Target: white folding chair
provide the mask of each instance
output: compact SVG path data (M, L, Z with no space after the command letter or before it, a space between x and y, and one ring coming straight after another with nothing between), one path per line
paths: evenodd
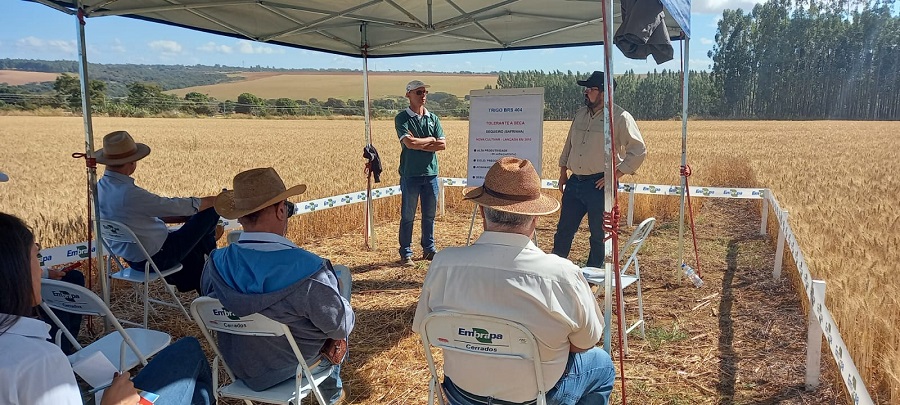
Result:
M535 390L537 405L546 405L546 389L543 377L540 356L536 339L530 331L519 323L499 318L479 315L464 314L447 311L439 311L429 314L423 321L419 331L431 375L429 384L428 405L433 405L436 396L439 404L445 405L431 349L432 345L445 351L444 356L448 356L447 351L452 352L506 359L516 359L533 362L536 384L530 388ZM459 331L472 332L463 334ZM488 345L485 340L491 341ZM478 334L488 334L483 336Z
M649 218L641 222L627 242L620 248L620 258L627 258L620 270L620 277L623 290L632 284L636 285L638 302L638 320L627 327L623 337L624 353L628 355L628 334L636 328L640 328L641 337L645 339L645 324L644 320L640 268L638 258L638 253L655 225L655 218ZM590 284L599 286L595 295L599 298L604 291L605 271L601 269L590 267L586 267L581 270ZM624 299L619 303L618 310L624 315ZM626 274L631 267L635 268L633 274ZM615 288L615 278L612 284Z
M228 233L226 237L226 241L229 245L236 242L240 239L240 237L243 232L244 231L239 229L237 230L233 230L229 232Z
M312 391L320 405L328 405L317 387L332 373L332 367L313 376L288 327L260 314L253 314L239 318L223 307L219 300L209 297L199 297L192 302L191 311L196 322L215 353L215 357L212 365L213 379L217 387L215 391L216 399L222 397L240 399L249 405L254 401L272 404L297 404ZM288 341L298 361L295 379L289 380L263 391L255 391L246 386L243 382L236 378L222 356L216 341L210 331L247 336L265 336L269 337L284 336ZM227 385L219 385L218 364L220 359L232 383Z
M146 365L148 359L170 344L171 336L164 332L140 328L132 328L124 329L110 310L96 294L84 287L57 280L41 279L42 302L40 306L59 329L55 338L56 343L60 345L62 333L78 351L68 357L69 361L73 364L99 351L113 364L118 364L120 371L126 371L140 364ZM114 327L115 331L90 344L86 347L82 347L61 322L51 309L84 315L91 315L103 317Z
M99 219L100 230L104 246L108 254L108 263L117 262L122 270L109 275L110 278L143 285L142 297L144 308L142 324L124 320L121 322L136 325L141 325L147 329L150 302L180 309L190 322L191 318L187 311L180 301L173 288L164 278L181 270L183 266L179 264L169 269L159 269L137 237L126 225L116 221ZM109 246L111 241L116 242L134 244L142 253L146 261L145 269L133 269L123 260L113 253ZM149 283L160 279L172 298L173 302L168 302L150 298Z

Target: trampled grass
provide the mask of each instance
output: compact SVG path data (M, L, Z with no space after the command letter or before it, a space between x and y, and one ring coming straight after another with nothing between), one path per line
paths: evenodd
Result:
M900 215L896 208L900 163L896 150L900 150L900 123L846 122L691 122L688 160L694 171L691 184L713 186L762 186L772 188L786 210L815 277L828 281L827 303L871 392L884 404L900 399L900 283L895 275L900 257ZM208 195L228 186L234 174L249 167L274 166L289 185L301 182L310 186L303 200L362 190L365 186L361 153L363 143L363 121L291 121L219 119L146 119L96 118L94 127L98 141L108 131L126 129L154 150L139 166L135 178L139 185L163 195ZM18 215L34 226L44 247L84 240L85 186L83 162L68 155L84 150L81 119L69 117L0 117L0 142L4 143L0 171L10 174L11 182L0 184L0 210ZM639 175L622 179L642 183L677 184L680 155L680 122L639 122L651 152ZM290 238L300 241L326 234L361 233L362 211L359 205L301 217ZM467 121L445 121L449 149L441 153L442 176L465 177ZM389 121L374 121L373 134L386 168L380 186L398 184L396 169L399 147ZM545 126L544 178L554 178L557 157L568 128L568 122L546 122ZM640 195L637 215L671 215L676 205L674 201ZM378 220L397 218L396 202L388 199L377 201ZM450 204L458 203L458 189L449 188Z
M183 97L186 93L195 91L214 97L219 100L237 100L238 95L248 92L265 99L272 99L285 97L297 100L306 100L314 98L324 101L331 97L343 100L351 99L360 100L363 96L361 72L336 73L302 73L280 74L276 72L250 72L237 75L247 78L241 81L173 90L168 92ZM484 74L455 74L370 72L369 79L369 90L371 99L404 96L407 82L418 78L431 86L430 91L450 93L462 98L474 89L482 89L487 85L496 85L497 76Z

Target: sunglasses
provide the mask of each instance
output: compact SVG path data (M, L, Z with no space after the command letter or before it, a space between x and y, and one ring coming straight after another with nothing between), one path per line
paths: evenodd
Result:
M284 201L286 208L286 213L288 218L296 214L297 211L296 204L292 202L286 200Z
M427 95L428 93L428 91L426 90L418 90L414 92L416 93L415 94L420 96L423 95Z

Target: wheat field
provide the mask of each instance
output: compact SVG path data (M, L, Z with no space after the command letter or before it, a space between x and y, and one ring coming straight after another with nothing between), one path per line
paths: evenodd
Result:
M828 281L827 302L871 393L882 401L900 398L900 281L895 277L900 256L900 214L897 209L900 165L900 123L850 122L755 122L715 121L690 123L689 162L694 170L691 184L711 186L759 186L771 188L790 215L790 222L807 257L813 277ZM106 132L125 129L154 150L139 166L135 176L137 184L163 195L207 195L229 186L232 176L243 169L273 165L288 184L307 183L306 200L364 189L363 160L363 121L347 120L137 119L99 117L93 122L98 141ZM44 247L84 240L85 196L84 162L68 156L85 148L80 117L4 117L0 117L0 142L4 143L0 169L11 177L10 182L0 184L0 210L20 216L32 225ZM680 158L680 122L639 122L651 153L638 174L622 181L676 185ZM359 205L320 213L293 230L292 239L300 241L327 234L360 232L362 213ZM442 176L465 177L467 121L444 121L449 148L440 155ZM380 186L398 184L397 164L400 148L389 121L374 121L373 137L386 166ZM544 178L553 178L558 155L569 125L566 121L544 123ZM637 206L648 215L671 215L675 201L639 195ZM378 200L379 220L395 218L397 209L387 200Z
M359 100L363 98L362 89L362 72L335 73L317 72L289 73L285 74L274 72L246 72L232 75L245 78L241 81L212 85L191 87L173 90L166 92L181 97L190 92L199 92L221 100L236 100L241 93L248 92L265 99L272 99L286 97L297 100L307 100L314 97L324 101L331 97L343 100L352 99ZM372 99L388 97L402 97L405 93L405 86L410 80L419 79L432 86L429 91L451 93L462 99L472 89L481 89L488 85L496 85L497 76L485 74L456 74L369 72L369 92Z

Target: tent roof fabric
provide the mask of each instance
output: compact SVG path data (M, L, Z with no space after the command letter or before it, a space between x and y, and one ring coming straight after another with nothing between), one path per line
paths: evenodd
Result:
M362 57L361 26L365 23L369 58L573 46L602 44L602 5L598 0L273 0L82 0L87 17L117 15L188 28L205 32L293 47L356 57ZM683 32L689 37L690 0L661 0L667 10L665 24L671 38L679 38ZM74 9L78 2L69 0L31 0L53 6ZM616 0L614 21L619 22L620 2Z

